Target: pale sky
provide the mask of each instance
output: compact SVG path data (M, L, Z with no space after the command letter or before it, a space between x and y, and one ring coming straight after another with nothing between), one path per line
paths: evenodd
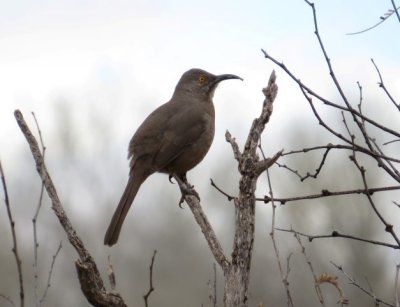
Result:
M177 1L89 1L0 1L0 20L0 158L10 158L21 138L13 117L14 108L19 108L26 114L34 110L45 129L51 129L56 119L51 118L55 101L65 99L81 112L76 112L77 127L83 125L80 113L94 105L94 110L102 114L114 111L118 119L110 118L110 125L126 138L147 114L158 105L168 100L178 79L183 72L193 67L203 68L213 73L235 73L246 79L243 83L225 82L218 91L215 98L218 115L217 128L221 133L235 124L243 122L247 125L257 113L262 97L260 93L272 69L278 70L279 97L282 101L276 111L275 118L287 118L286 110L295 111L296 115L309 111L299 102L303 99L297 89L281 70L263 58L259 49L263 48L289 66L300 77L320 92L335 97L336 93L328 76L325 63L313 32L312 12L307 4L300 0L276 1L203 1L199 2ZM392 18L370 32L355 36L346 36L345 33L360 30L373 25L391 6L390 1L354 1L316 1L321 33L337 73L350 93L357 93L355 82L360 81L373 97L381 94L376 85L377 76L370 62L371 57L377 61L394 95L400 95L399 61L400 41L394 37L400 33L397 18ZM134 121L128 128L123 124L128 121ZM81 126L83 137L85 126Z

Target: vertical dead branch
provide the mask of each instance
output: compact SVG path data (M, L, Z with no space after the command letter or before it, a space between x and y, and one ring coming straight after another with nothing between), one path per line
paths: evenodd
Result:
M273 70L269 79L267 87L263 89L265 98L260 116L254 120L245 144L243 152L238 152L239 148L228 132L226 134L226 140L231 144L235 157L238 161L238 169L241 175L239 184L240 192L238 197L234 199L235 209L235 231L231 264L224 272L225 278L225 283L224 300L225 306L247 306L248 302L248 287L254 240L255 222L255 196L256 186L259 175L270 167L278 158L282 152L277 153L272 159L265 159L260 161L256 152L260 139L262 133L272 114L273 108L273 103L276 97L278 89L276 83L276 76Z

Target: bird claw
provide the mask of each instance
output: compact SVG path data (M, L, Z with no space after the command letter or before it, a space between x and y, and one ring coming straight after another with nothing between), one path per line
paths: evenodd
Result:
M181 187L181 191L182 195L180 199L179 204L178 204L181 209L183 209L182 206L183 202L184 202L186 194L187 195L191 195L195 197L200 201L200 198L198 193L194 190L194 186L187 184L187 187Z
M179 209L183 209L182 205L184 202L184 196L183 193L179 201L178 206L181 208Z

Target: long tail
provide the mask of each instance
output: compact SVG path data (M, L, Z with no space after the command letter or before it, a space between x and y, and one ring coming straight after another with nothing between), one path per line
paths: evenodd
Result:
M131 173L127 185L112 218L108 228L106 232L104 240L104 244L110 246L114 245L117 241L121 230L122 225L130 207L141 185L145 179L143 176L139 176Z

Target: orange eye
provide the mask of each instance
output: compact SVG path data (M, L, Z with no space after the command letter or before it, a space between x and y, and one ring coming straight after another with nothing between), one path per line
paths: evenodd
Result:
M206 81L206 77L202 74L200 75L198 81L199 79L199 83L201 83L201 84L205 82Z

